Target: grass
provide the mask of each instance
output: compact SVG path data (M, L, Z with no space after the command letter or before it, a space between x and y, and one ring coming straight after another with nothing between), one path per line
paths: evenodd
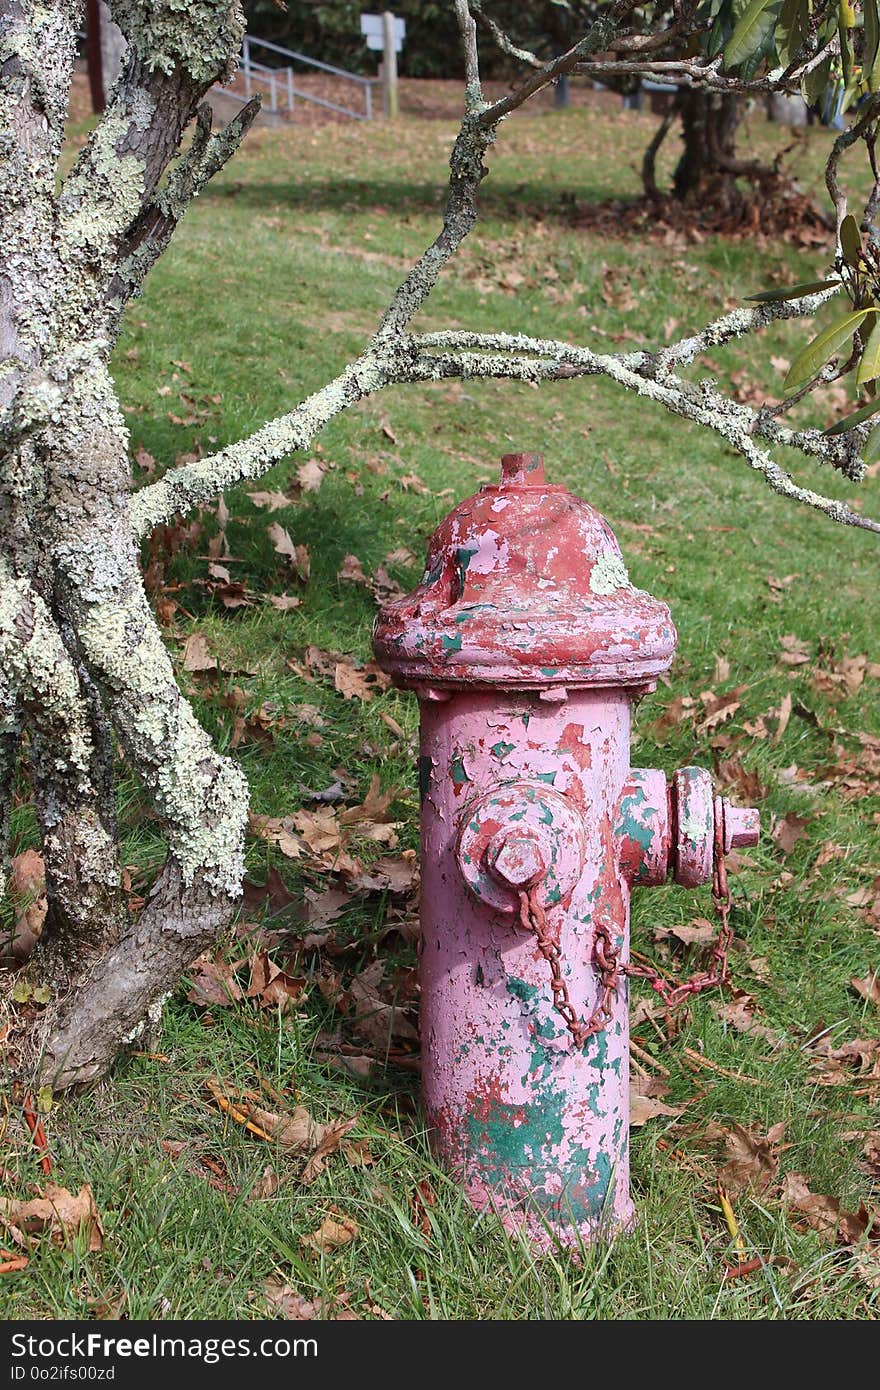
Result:
M219 746L233 739L235 686L247 715L269 701L275 739L239 746L258 815L286 816L345 771L359 796L374 773L397 791L402 847L416 847L415 700L395 691L351 702L291 670L309 644L368 659L373 598L336 577L345 554L356 553L369 575L396 546L417 553L451 504L494 475L503 451L543 449L551 476L587 498L613 521L634 582L670 602L680 641L670 680L639 709L634 763L665 768L738 758L760 788L764 827L792 813L806 817L805 833L785 855L767 832L736 878L736 976L782 1044L735 1031L700 997L667 1034L643 1023L634 1036L670 1072L667 1102L687 1108L633 1132L633 1187L641 1218L633 1236L583 1256L535 1258L488 1217L476 1217L428 1154L411 1073L380 1065L362 1081L317 1060L315 1035L341 1021L318 987L320 958L306 957L307 998L284 1016L248 1001L205 1011L179 990L166 1006L157 1054L123 1058L109 1083L56 1103L46 1121L59 1184L91 1183L106 1232L101 1253L35 1241L27 1270L0 1279L4 1317L85 1317L105 1303L141 1318L263 1318L263 1279L283 1278L303 1296L405 1319L868 1318L878 1302L851 1255L787 1216L776 1187L734 1197L746 1253L763 1261L756 1275L725 1282L724 1259L738 1262L713 1189L720 1154L700 1140L706 1124L787 1127L780 1171L798 1171L850 1211L872 1194L855 1135L877 1123L856 1082L820 1088L805 1039L825 1027L837 1043L878 1037L878 1012L848 986L880 963L876 930L848 897L880 875L877 782L846 800L828 783L836 745L857 755L859 733L880 735L874 679L851 694L815 688L813 674L862 653L878 661L875 541L778 500L719 443L598 381L541 388L488 383L390 390L333 422L315 448L328 467L322 488L269 518L241 490L226 496L231 575L256 593L299 592L303 605L283 614L262 603L227 612L206 587L206 545L219 523L207 513L199 544L176 553L165 574L179 608L167 636L179 662L187 634L201 630L229 674L213 685L182 675ZM235 440L325 381L358 349L411 260L436 232L452 125L408 119L399 124L255 132L235 164L203 195L130 314L114 365L133 440L164 466L182 452ZM638 192L637 161L652 124L648 118L573 111L512 120L493 153L481 227L441 281L422 326L535 331L602 344L660 338L672 318L683 332L772 281L809 280L824 269L823 254L765 241L611 241L573 225L571 204ZM354 1115L375 1162L362 1168L335 1156L312 1186L299 1185L296 1165L208 1105L202 1085L212 1075L243 1089L267 1084L325 1120ZM708 893L671 888L636 895L633 929L636 948L656 956L654 931L710 912ZM765 343L724 350L712 370L778 390L779 372L765 357L791 357L802 330L782 325ZM369 963L390 904L374 895L354 900L338 927L347 974ZM120 786L126 861L147 875L161 862L161 844L137 784ZM661 717L679 698L746 685L733 718L713 732ZM274 866L297 897L328 882L253 838L248 851L252 879ZM334 1206L358 1221L357 1239L320 1256L300 1244ZM296 586L265 533L278 520L311 554L310 582ZM29 1181L41 1181L31 1148L11 1124L6 1165ZM828 132L813 131L796 156L805 179L816 181ZM778 743L753 732L788 693L795 711ZM854 489L807 463L798 476L815 488L851 498ZM322 743L311 747L295 714L305 703L320 710ZM276 467L260 487L291 491L297 458ZM807 664L782 665L780 639L791 633L803 642ZM15 810L17 849L36 842L28 807ZM268 1164L282 1181L267 1199L248 1195ZM873 478L861 490L865 511L880 512L880 486ZM418 579L418 563L391 567L406 588ZM226 1192L210 1185L204 1157L221 1169ZM750 143L763 149L775 132L754 124ZM411 967L411 953L385 943L396 966ZM667 963L682 974L695 962L675 955ZM745 963L766 957L766 980ZM427 1181L436 1204L414 1201ZM732 1075L701 1068L697 1052ZM839 848L816 867L823 845ZM415 472L425 491L402 483Z

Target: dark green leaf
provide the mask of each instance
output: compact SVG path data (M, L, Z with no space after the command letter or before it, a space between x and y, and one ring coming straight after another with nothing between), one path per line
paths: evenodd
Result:
M847 263L854 268L858 266L859 259L862 249L862 240L858 224L852 215L848 214L842 221L839 234L842 253Z
M776 48L780 64L785 68L793 61L808 34L810 11L809 0L784 0L776 27ZM876 0L867 1L876 4Z
M724 51L724 64L727 69L735 67L747 60L760 49L773 27L775 20L776 6L773 0L752 0L737 23Z
M783 383L785 391L796 390L810 381L827 361L837 353L869 314L878 312L872 308L844 314L836 319L810 342L793 363Z
M870 90L873 90L873 83L875 76L875 67L880 49L880 15L878 11L877 0L863 0L864 18L864 36L862 60L862 67L863 79Z
M802 79L801 88L805 100L809 106L815 106L825 90L830 78L832 63L832 57L828 56L814 69Z
M841 285L839 281L833 280L824 280L799 284L793 286L766 290L746 297L747 301L763 303L770 302L780 302L798 299L825 289L835 287L839 289Z
M861 334L863 341L863 349L857 373L857 386L861 387L868 383L876 380L880 374L880 333L876 327L876 315L871 323L869 319L870 332Z
M829 437L841 434L853 428L862 423L880 410L880 398L868 403L840 420L823 432Z
M871 464L880 459L880 425L871 432L862 450L862 458L866 464Z

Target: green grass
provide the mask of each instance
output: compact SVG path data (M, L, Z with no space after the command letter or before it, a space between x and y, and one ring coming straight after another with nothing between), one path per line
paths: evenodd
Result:
M875 680L832 700L810 684L813 665L863 653L877 662L876 542L777 499L720 443L601 382L578 381L540 389L486 382L391 390L335 420L318 442L329 468L321 490L269 518L240 490L226 496L232 575L256 592L300 592L303 606L286 614L262 604L228 613L206 591L206 546L218 523L209 512L198 544L175 555L166 573L179 609L168 639L179 659L185 635L198 628L228 668L214 692L188 678L200 716L222 747L230 743L234 716L223 695L239 686L247 714L267 700L287 723L270 746L249 741L239 749L258 814L286 815L345 770L364 793L374 770L399 793L402 847L417 845L413 698L391 691L364 705L292 671L308 643L368 658L373 599L336 576L345 554L356 553L368 574L401 544L417 553L451 504L494 475L501 452L543 449L551 477L585 496L613 522L635 583L669 601L681 637L672 676L638 711L634 763L665 768L737 755L763 788L762 816L809 815L807 833L785 857L767 834L736 880L737 977L783 1045L732 1031L700 997L666 1040L644 1023L635 1035L670 1071L668 1103L687 1105L680 1119L658 1118L633 1134L633 1186L641 1220L633 1236L583 1257L536 1260L487 1216L476 1217L430 1158L418 1116L414 1076L388 1068L359 1083L316 1060L315 1034L341 1022L317 986L318 960L306 1002L282 1017L248 1003L204 1012L176 992L154 1046L164 1059L123 1058L109 1083L56 1103L47 1121L58 1183L92 1185L107 1235L101 1254L35 1241L27 1270L0 1279L4 1317L77 1317L124 1294L127 1315L148 1318L264 1317L263 1279L281 1276L306 1297L349 1295L355 1311L376 1303L394 1318L858 1318L876 1316L877 1299L846 1254L788 1220L776 1190L735 1198L746 1252L765 1261L757 1275L725 1283L720 1275L732 1246L712 1186L718 1152L700 1145L705 1123L787 1126L780 1169L806 1172L815 1191L839 1196L848 1211L872 1195L852 1133L873 1126L869 1095L816 1086L804 1040L817 1027L832 1028L836 1042L878 1037L878 1015L847 984L880 964L878 936L846 897L880 874L877 792L845 800L826 782L835 742L856 755L860 731L880 735ZM164 466L195 446L207 450L247 433L335 374L368 334L410 261L436 232L452 125L408 120L399 125L256 132L235 164L202 196L130 316L114 365L133 440ZM669 319L684 333L768 282L806 280L825 270L822 255L779 243L705 239L691 246L600 237L571 224L570 203L633 194L650 119L573 112L512 120L492 156L481 227L441 281L421 324L539 332L612 346L621 332L661 341ZM364 1169L335 1156L313 1186L298 1184L297 1167L207 1104L202 1082L212 1075L243 1089L267 1082L326 1120L354 1114L376 1162ZM634 944L656 955L653 931L710 911L708 893L671 888L636 895ZM738 372L778 393L780 374L765 359L791 356L804 329L782 326L764 342L717 353L719 380ZM734 718L714 733L697 734L689 720L660 732L656 722L675 698L747 684ZM371 960L389 904L375 896L354 902L338 933L350 950L328 963L349 975ZM128 863L152 871L163 851L138 786L126 779L120 791ZM357 1219L360 1235L347 1246L318 1257L299 1243L333 1205ZM285 577L265 532L277 520L312 554L308 586ZM252 839L248 870L257 880L273 864L296 895L323 882ZM789 692L796 708L778 745L745 732ZM30 1181L42 1181L26 1137L9 1124L7 1166ZM813 131L796 156L804 177L816 183L828 132ZM856 490L806 462L797 474L808 486L849 498ZM323 744L308 747L293 713L305 702L321 710ZM803 639L812 661L789 670L778 662L783 634ZM412 1208L416 1185L427 1178L437 1197L422 1230ZM283 1180L269 1199L247 1198L268 1163ZM290 489L298 458L279 465L259 487ZM694 1068L685 1047L758 1084ZM15 811L18 849L36 841L26 806ZM189 414L182 390L211 414L188 428L168 419ZM222 1164L230 1191L210 1186L200 1156ZM861 488L864 510L880 513L878 480ZM762 983L746 966L748 958L767 957L770 977ZM817 870L814 860L828 841L843 853ZM400 486L410 471L425 481L427 495ZM414 958L386 941L380 948L406 967ZM775 132L754 125L752 143L765 149ZM404 586L416 582L418 565L394 569ZM379 718L384 711L405 729L401 740ZM717 658L729 660L729 678L715 679ZM186 1145L174 1159L160 1141Z

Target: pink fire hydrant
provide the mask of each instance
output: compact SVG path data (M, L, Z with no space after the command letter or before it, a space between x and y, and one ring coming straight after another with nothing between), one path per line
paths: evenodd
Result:
M758 842L758 815L713 797L709 774L695 767L678 771L669 786L662 772L629 767L631 709L671 664L677 637L667 607L630 584L615 536L603 517L563 487L546 484L541 455L517 454L502 458L501 481L458 505L433 534L420 587L381 609L373 635L377 659L398 685L415 690L421 702L422 879L421 1000L424 1110L436 1155L459 1176L476 1208L493 1207L510 1230L522 1229L537 1248L585 1243L631 1225L634 1213L629 1191L628 958L630 888L674 880L690 888L710 881L715 855Z

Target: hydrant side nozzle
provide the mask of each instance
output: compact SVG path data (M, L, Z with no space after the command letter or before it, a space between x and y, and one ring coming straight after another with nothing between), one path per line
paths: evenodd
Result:
M722 851L725 855L732 850L756 847L760 839L760 812L755 808L742 808L733 806L727 798L722 798L723 840Z

